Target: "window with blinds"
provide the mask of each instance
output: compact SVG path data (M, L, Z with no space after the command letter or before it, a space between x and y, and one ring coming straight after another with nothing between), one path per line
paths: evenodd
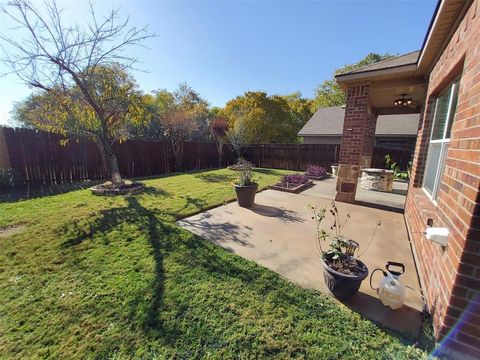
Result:
M423 183L423 187L432 200L436 200L439 188L444 171L445 163L448 150L448 145L450 141L451 131L455 115L458 98L459 79L452 84L437 98L433 124L431 133L424 178Z

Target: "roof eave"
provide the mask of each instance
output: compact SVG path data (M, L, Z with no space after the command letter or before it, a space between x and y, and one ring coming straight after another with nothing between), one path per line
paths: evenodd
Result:
M374 80L375 77L379 76L398 75L404 73L409 73L414 72L418 69L416 63L412 63L393 67L381 69L371 70L347 74L340 74L335 76L336 81L340 84L347 82L362 80Z
M474 0L452 1L439 0L421 49L418 61L418 68L424 73L428 74L440 55L444 51L445 47L451 38L465 14L472 4Z

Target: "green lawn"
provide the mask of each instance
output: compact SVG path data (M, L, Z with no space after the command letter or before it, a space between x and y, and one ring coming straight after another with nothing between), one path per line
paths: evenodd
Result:
M289 283L270 271L230 253L176 226L174 220L233 199L234 195L231 185L234 173L228 170L215 170L146 180L147 192L129 197L95 197L86 189L60 195L0 204L0 229L11 229L0 236L0 358L213 358L261 358L265 357L330 359L417 358L425 356L422 352L408 345L408 341L388 333L325 296ZM276 170L258 170L257 175L262 187L275 182L285 172Z

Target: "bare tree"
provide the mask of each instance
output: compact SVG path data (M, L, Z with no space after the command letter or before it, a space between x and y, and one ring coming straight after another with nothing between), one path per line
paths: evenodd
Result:
M123 183L112 144L124 135L122 123L129 117L123 115L128 111L132 96L137 94L133 81L127 81L128 70L134 69L137 59L127 54L127 49L133 46L142 46L143 41L152 36L145 28L129 27L128 20L119 20L119 9L112 10L107 16L99 18L90 3L91 22L84 27L76 25L64 25L61 11L54 0L44 2L44 11L37 9L29 0L11 0L2 10L16 25L16 36L0 35L3 53L2 61L12 70L7 74L14 74L32 88L41 93L47 93L54 106L65 104L77 104L79 109L91 111L92 116L72 117L76 121L62 122L50 124L49 131L65 134L78 134L79 128L96 141L107 165L113 184ZM114 83L119 76L122 80L120 84ZM88 120L91 124L82 123Z
M230 127L227 131L226 137L231 147L237 155L237 159L241 159L242 148L247 142L247 129L244 115L240 111L237 115L236 120L233 127Z
M218 158L218 167L222 167L223 152L224 144L226 143L227 139L228 125L227 120L223 117L215 117L210 123L210 130L211 134L214 139L217 146Z

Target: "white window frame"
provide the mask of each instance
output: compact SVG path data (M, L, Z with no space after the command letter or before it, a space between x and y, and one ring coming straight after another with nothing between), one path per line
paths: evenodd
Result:
M457 91L457 107L458 105L458 93L457 89L460 83L460 79L457 79L448 85L446 90L441 93L437 98L435 104L434 118L430 132L429 142L426 165L425 164L422 186L423 191L434 204L437 205L437 197L444 173L446 152L450 141L450 137L447 138L447 133L450 127L453 123L455 114L451 114L455 91ZM440 97L450 90L450 96L446 118L446 123L443 132L442 138L434 140L432 139L436 121L437 121L437 108ZM432 193L425 187L426 172L432 164L430 164L431 160L430 144L441 144L441 147L439 157L439 163L437 164L435 178Z

